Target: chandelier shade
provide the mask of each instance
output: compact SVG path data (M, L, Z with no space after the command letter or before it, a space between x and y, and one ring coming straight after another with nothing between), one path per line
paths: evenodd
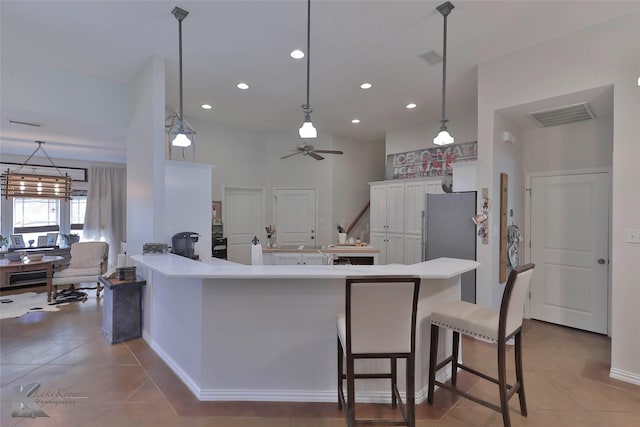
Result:
M16 197L52 199L71 200L71 186L72 178L67 174L62 174L42 147L43 141L35 141L39 145L36 149L19 168L14 171L8 169L1 175L0 182L2 197L7 199ZM47 158L58 173L58 175L53 175L29 174L22 171L34 154L41 149Z

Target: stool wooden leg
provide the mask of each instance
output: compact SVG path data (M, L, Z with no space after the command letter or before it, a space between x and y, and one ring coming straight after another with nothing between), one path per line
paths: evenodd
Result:
M395 390L397 389L397 360L395 357L391 357L390 360L391 382L391 386L392 408L396 409L397 402Z
M522 341L521 330L515 334L515 357L516 379L517 384L519 384L519 388L518 392L520 405L521 409L521 413L523 416L527 416L527 410L523 378L522 357L522 351L521 347Z
M346 360L347 390L347 400L346 404L347 416L347 423L348 427L352 427L355 426L355 381L354 364L354 360L353 356L348 355Z
M451 380L452 386L456 386L457 381L458 361L459 350L460 336L459 332L453 331L452 352L451 375Z
M337 338L337 349L338 349L337 353L338 361L337 359L338 373L338 379L337 377L338 385L338 409L341 410L343 409L342 403L343 393L343 386L344 366L343 361L344 357L344 353L340 339L341 338Z
M429 363L428 380L428 392L427 401L430 405L433 404L435 383L436 369L437 362L438 344L439 327L437 325L431 324L430 351Z
M409 427L415 427L415 356L416 355L412 354L407 357L406 362L406 395L407 419Z
M500 400L500 404L503 420L504 427L511 427L510 420L507 393L506 368L506 340L502 338L498 340L497 350L498 356L498 383Z

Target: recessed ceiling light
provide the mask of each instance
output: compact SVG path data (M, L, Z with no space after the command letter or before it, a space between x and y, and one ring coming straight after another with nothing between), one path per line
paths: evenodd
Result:
M414 103L410 103L406 105L407 110L408 109L412 109L416 108L417 105Z
M367 82L363 83L360 86L361 89L368 89L372 87L372 84Z
M295 59L300 59L304 58L305 55L304 52L298 49L294 50L290 53L290 55L291 57Z
M351 123L352 122L354 124L359 124L360 122L360 120L358 119L352 119Z
M204 110L208 110L212 109L212 106L208 104L202 104L201 108L206 109Z
M249 87L250 86L246 83L242 82L237 84L237 87L242 90L247 90Z

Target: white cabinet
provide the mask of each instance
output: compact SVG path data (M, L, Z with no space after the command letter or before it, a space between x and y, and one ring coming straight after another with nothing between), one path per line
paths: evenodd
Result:
M372 184L370 188L370 227L372 232L404 233L404 194L405 188L403 183L392 183L390 184L385 183L381 184Z
M285 253L274 253L273 256L273 264L278 265L323 265L323 256L320 254L311 254L307 253L303 254Z
M422 213L425 208L425 193L443 193L441 182L443 180L439 177L427 179L404 181L389 181L370 183L370 217L371 231L370 236L371 244L381 250L379 262L382 264L397 263L411 264L420 262L422 257L421 239L422 229Z
M371 245L379 249L380 253L378 259L379 264L404 263L404 235L395 233L377 233L371 232L370 237Z
M418 263L422 261L422 239L421 235L410 235L406 234L404 240L404 264L413 264Z

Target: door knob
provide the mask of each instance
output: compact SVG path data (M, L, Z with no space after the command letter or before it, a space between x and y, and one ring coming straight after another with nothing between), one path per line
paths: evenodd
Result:
M606 263L605 259L601 258L597 260L598 264L604 264Z

